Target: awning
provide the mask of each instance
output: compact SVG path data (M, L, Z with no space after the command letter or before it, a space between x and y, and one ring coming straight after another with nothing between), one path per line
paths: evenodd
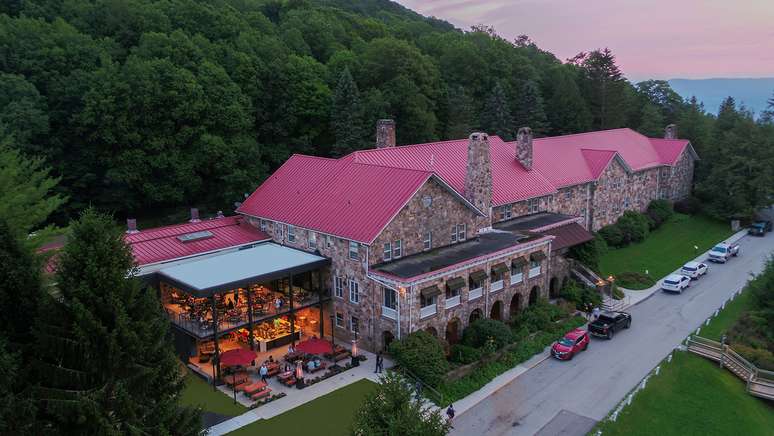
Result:
M226 253L161 269L157 274L160 280L198 297L203 297L248 286L254 284L314 270L330 263L330 259L273 243L264 243L251 248Z
M470 279L474 281L479 283L486 279L487 275L485 271L481 270L477 270L469 274Z
M544 252L540 251L538 251L530 254L530 259L533 261L540 261L547 258L545 257L547 257Z
M428 298L431 297L441 294L441 291L437 286L433 285L434 286L427 287L420 290L420 294L424 297Z
M523 257L519 257L512 260L512 267L515 268L521 268L527 264L527 260L522 256Z
M446 282L447 287L451 290L456 290L464 287L466 283L464 278L460 277L456 277L456 278L451 279Z
M552 250L554 251L574 246L591 240L595 237L582 226L576 223L572 223L558 227L543 232L547 234L554 235L555 239L552 243Z
M504 263L500 263L496 264L491 267L493 272L498 273L503 273L507 271L508 269L507 265Z

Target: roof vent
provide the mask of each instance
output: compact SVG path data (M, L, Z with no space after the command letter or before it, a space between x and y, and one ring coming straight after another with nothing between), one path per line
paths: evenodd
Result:
M140 232L137 228L137 226L136 219L127 219L127 228L126 233L129 234L134 234Z
M216 217L218 219L223 218L225 217L222 211L218 211Z
M184 243L197 241L210 238L215 236L209 231L200 231L177 236L177 238L179 241Z
M190 211L191 218L190 218L189 222L192 223L200 222L199 212L198 208L191 208Z

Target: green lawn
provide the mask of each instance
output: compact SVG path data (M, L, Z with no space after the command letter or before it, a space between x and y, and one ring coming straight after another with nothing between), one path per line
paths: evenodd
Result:
M651 278L651 284L635 286L631 289L644 289L652 285L655 281L677 269L683 264L712 247L718 242L728 237L733 233L727 223L714 220L704 216L691 216L679 214L675 214L671 219L649 235L643 242L617 249L610 249L600 260L599 266L603 276L611 275L616 276L624 272L638 272L643 273L647 270Z
M182 402L184 405L201 407L205 411L216 413L229 416L237 416L247 411L247 408L238 403L234 404L233 399L218 391L214 391L212 386L199 377L194 374L189 372L186 378L186 386L182 396Z
M702 326L699 336L709 339L720 341L721 335L729 329L739 317L742 312L751 308L751 296L750 292L744 292L738 296L731 302L726 305L725 309L721 311L717 317L712 318L708 326Z
M261 420L228 434L232 436L273 435L324 435L329 436L342 435L348 435L354 414L367 394L373 391L377 385L369 380L361 380L321 397L268 420Z
M605 421L596 428L603 430L601 435L650 435L669 436L700 435L704 436L719 435L771 435L774 428L774 408L770 403L747 394L744 383L725 369L720 369L717 364L698 356L684 352L676 352L671 363L662 363L660 375L650 378L645 389L636 394L632 405L626 406L615 422Z

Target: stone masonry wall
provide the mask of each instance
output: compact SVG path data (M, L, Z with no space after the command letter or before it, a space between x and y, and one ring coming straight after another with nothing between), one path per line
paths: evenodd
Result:
M695 162L693 157L690 153L684 152L674 167L665 167L662 171L659 187L663 197L673 201L679 201L689 196L691 192L693 181L694 166Z
M645 211L650 202L658 197L658 167L629 174L619 162L614 160L603 173L593 189L592 202L592 220L591 230L595 231L605 226L613 223L627 210Z

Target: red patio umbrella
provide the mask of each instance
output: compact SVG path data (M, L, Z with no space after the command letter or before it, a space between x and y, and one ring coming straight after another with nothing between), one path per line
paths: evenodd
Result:
M245 366L251 363L256 357L258 353L247 349L240 348L236 349L232 349L220 354L220 363L225 366Z

